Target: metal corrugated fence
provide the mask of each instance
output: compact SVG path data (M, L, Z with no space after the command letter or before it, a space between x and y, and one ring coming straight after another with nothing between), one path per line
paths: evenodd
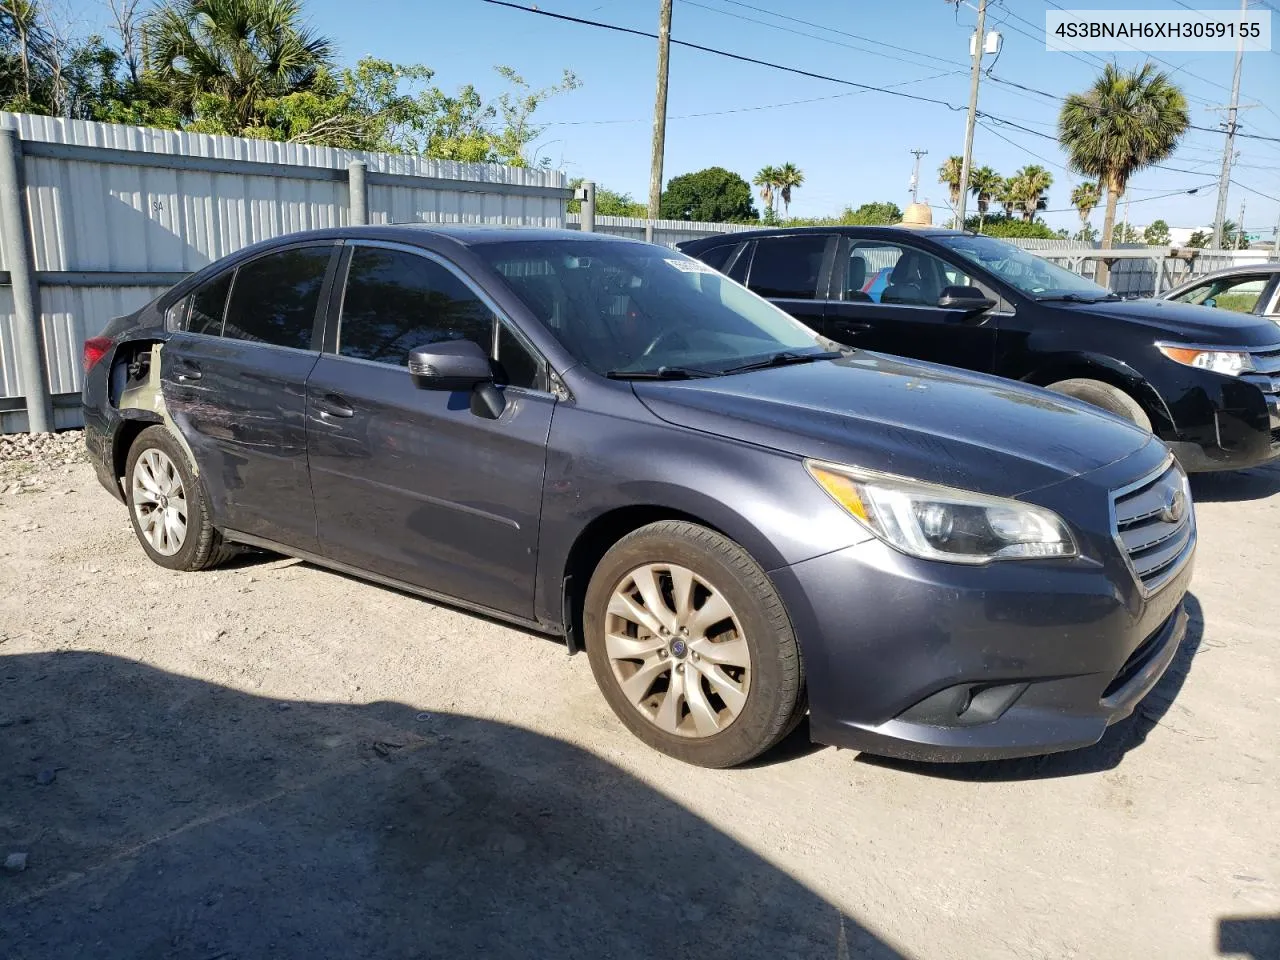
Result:
M366 222L424 222L562 227L569 192L561 172L456 162L0 112L0 125L16 129L21 142L19 174L25 181L22 205L36 281L49 393L66 401L54 411L57 427L78 423L78 409L67 405L81 386L79 355L83 340L110 320L147 302L181 276L249 244L296 231L351 223L350 164L364 163ZM6 273L0 276L0 432L27 428L17 340L14 290ZM9 271L8 243L0 241L0 271Z

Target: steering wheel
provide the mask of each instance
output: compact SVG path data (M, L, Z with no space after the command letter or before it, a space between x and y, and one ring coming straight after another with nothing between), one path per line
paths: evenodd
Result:
M661 343L669 337L677 336L683 338L681 331L675 328L669 328L657 334L649 343L640 354L641 359L651 356ZM684 340L685 345L688 346L687 340Z

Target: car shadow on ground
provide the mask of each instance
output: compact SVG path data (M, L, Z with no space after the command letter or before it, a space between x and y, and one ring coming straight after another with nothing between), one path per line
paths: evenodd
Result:
M1240 502L1266 499L1280 492L1280 463L1245 470L1192 474L1190 478L1193 499L1197 502Z
M383 703L352 705L267 699L100 653L60 652L0 657L0 857L25 852L26 870L0 874L0 955L13 960L71 957L187 958L440 957L845 957L888 960L900 952L778 868L672 800L602 759L565 742L495 722Z
M1273 960L1280 957L1280 916L1259 917L1227 917L1219 919L1217 948L1220 955L1238 957L1247 957L1253 960Z
M1204 618L1200 603L1193 594L1188 594L1185 601L1189 619L1186 636L1164 676L1140 703L1130 717L1111 726L1096 745L1072 751L1036 757L973 763L940 764L898 760L859 754L860 762L951 780L981 782L1013 781L1064 777L1110 770L1119 765L1127 753L1141 746L1150 731L1161 724L1185 736L1195 737L1184 718L1170 719L1170 712L1200 650L1204 634Z

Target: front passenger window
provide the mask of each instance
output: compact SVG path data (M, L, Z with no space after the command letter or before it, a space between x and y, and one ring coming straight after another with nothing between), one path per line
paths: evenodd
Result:
M977 286L976 282L958 268L927 252L900 244L876 241L854 240L845 269L843 297L846 301L868 301L888 305L935 306L947 286Z
M358 245L352 253L340 318L338 352L341 356L405 366L410 350L431 343L456 339L472 340L491 352L495 315L473 291L447 268L429 258L398 250Z

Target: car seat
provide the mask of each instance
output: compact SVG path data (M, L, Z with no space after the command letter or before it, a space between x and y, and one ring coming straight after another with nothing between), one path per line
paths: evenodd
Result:
M867 266L865 259L860 255L851 256L848 263L845 294L844 299L848 301L871 302L872 298L863 290L866 282Z

